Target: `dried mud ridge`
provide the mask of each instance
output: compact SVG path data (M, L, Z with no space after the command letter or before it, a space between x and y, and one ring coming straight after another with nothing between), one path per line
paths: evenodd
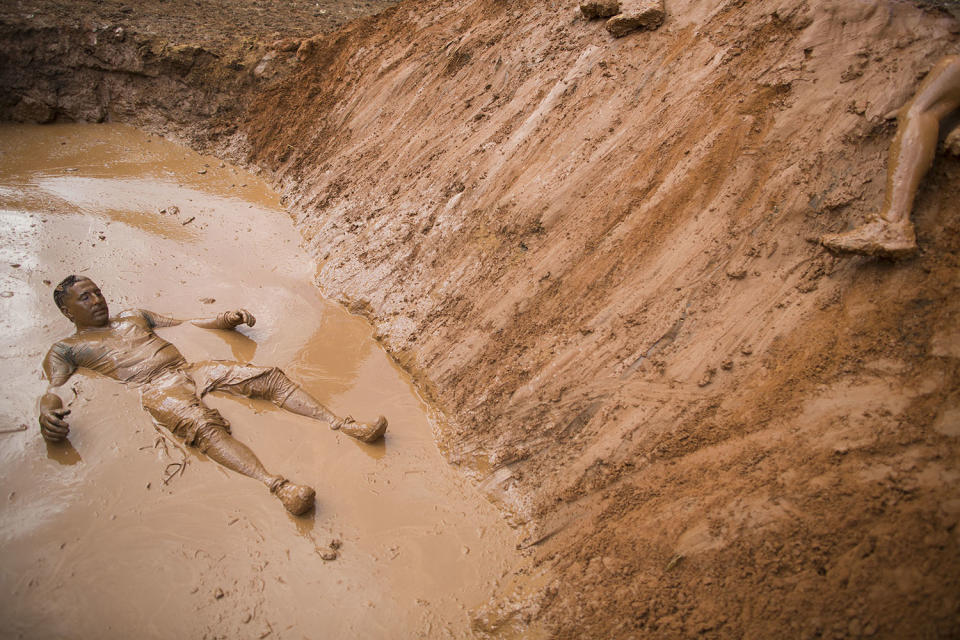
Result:
M616 39L578 13L577 2L404 2L331 33L279 42L268 33L228 50L137 34L93 9L86 24L60 15L44 28L10 10L3 23L2 114L18 119L118 119L172 135L267 172L275 179L319 265L318 283L325 292L371 318L383 342L451 420L439 435L449 459L464 466L526 529L530 564L507 581L475 621L481 631L528 622L555 637L955 637L960 631L960 468L960 348L958 283L960 160L941 151L919 194L914 213L921 253L902 263L830 256L812 239L860 221L879 206L894 113L939 56L960 51L957 18L930 2L668 2L661 27Z

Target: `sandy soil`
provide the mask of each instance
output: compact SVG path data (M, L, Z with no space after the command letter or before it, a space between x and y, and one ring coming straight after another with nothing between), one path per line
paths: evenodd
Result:
M0 307L4 384L0 423L28 429L0 434L0 457L6 476L0 514L2 638L259 637L470 637L471 616L503 574L516 567L515 536L493 507L444 462L433 442L432 419L411 386L372 339L368 324L320 297L311 284L313 269L298 247L297 234L265 183L217 160L118 125L57 125L49 127L0 127ZM243 305L255 313L259 322L241 332L205 331L188 325L161 330L191 361L219 358L279 366L334 411L368 420L385 413L392 423L386 442L366 446L305 418L281 412L268 403L213 395L208 401L230 419L235 435L254 449L271 470L318 488L317 511L294 519L259 483L228 472L156 430L133 392L110 380L79 374L69 383L72 433L65 445L46 445L38 434L35 402L44 389L39 364L51 342L71 331L52 303L50 283L77 271L100 281L116 312L133 306L196 318ZM340 542L336 558L329 559L333 540Z
M300 42L295 50L264 42L234 61L178 50L89 42L90 27L35 33L18 17L5 24L0 82L11 89L0 109L7 117L114 118L173 134L263 170L277 182L318 266L317 285L375 323L380 338L451 422L438 434L448 454L523 525L531 563L503 585L478 623L491 629L509 620L535 620L556 637L954 637L960 633L960 506L956 490L960 429L957 230L960 160L940 152L915 204L921 255L902 263L830 256L815 243L820 234L854 225L879 206L894 114L941 55L960 52L960 23L934 3L777 0L773 3L670 1L662 28L613 40L599 22L584 21L574 2L412 1Z

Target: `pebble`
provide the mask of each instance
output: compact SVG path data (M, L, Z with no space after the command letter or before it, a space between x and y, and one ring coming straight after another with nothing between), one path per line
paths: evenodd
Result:
M732 270L727 272L726 274L729 278L737 280L743 279L746 277L747 273L746 269L741 268L741 269Z
M1 293L0 292L0 297L8 298L13 297L14 293L10 291L5 291Z
M222 599L225 595L224 591L220 588L219 587L215 590L214 595L215 599Z
M618 0L588 0L580 3L580 9L583 16L588 19L610 17L616 15L620 10L620 4Z

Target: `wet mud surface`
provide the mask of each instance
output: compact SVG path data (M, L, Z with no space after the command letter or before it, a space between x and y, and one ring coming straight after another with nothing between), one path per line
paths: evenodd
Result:
M5 479L0 514L3 637L368 637L470 637L469 617L516 561L513 534L493 507L441 459L433 440L433 418L410 384L377 345L366 322L321 298L312 284L313 268L275 194L255 176L123 126L0 127L0 344L5 382L0 407L3 429L27 429L0 433L0 457ZM363 445L312 420L282 412L267 402L212 395L206 399L230 420L235 435L251 447L270 469L317 487L317 510L302 518L290 517L259 483L229 472L157 431L139 406L136 393L112 381L79 372L72 380L70 442L58 446L42 441L36 422L36 401L44 388L39 364L50 343L73 330L52 303L52 285L72 271L98 280L114 311L137 306L180 317L207 316L228 308L247 307L257 315L257 326L236 332L208 331L188 325L157 330L189 359L222 358L279 366L335 412L368 421L383 413L391 419L386 441Z
M387 10L304 39L296 49L278 43L272 26L250 22L251 41L233 39L229 22L190 20L181 30L144 22L107 2L60 3L42 15L27 11L40 1L17 3L0 21L0 118L35 122L105 119L135 124L262 170L283 194L326 294L370 318L383 344L448 418L437 434L448 457L470 471L523 529L529 563L507 576L480 617L482 627L532 620L557 638L960 637L960 470L960 308L958 304L960 167L954 126L945 122L933 167L919 187L913 215L920 252L900 262L830 255L817 239L855 227L882 207L887 155L897 130L895 115L942 56L960 53L956 3L884 0L671 1L661 28L614 40L599 21L583 19L576 1L406 0ZM263 7L255 0L225 0L238 16Z

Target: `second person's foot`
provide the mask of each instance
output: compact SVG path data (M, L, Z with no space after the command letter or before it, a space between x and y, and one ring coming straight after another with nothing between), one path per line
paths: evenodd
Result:
M913 224L908 220L897 222L890 222L878 216L874 216L865 223L845 233L827 234L821 237L822 244L830 250L898 259L908 257L918 250Z

